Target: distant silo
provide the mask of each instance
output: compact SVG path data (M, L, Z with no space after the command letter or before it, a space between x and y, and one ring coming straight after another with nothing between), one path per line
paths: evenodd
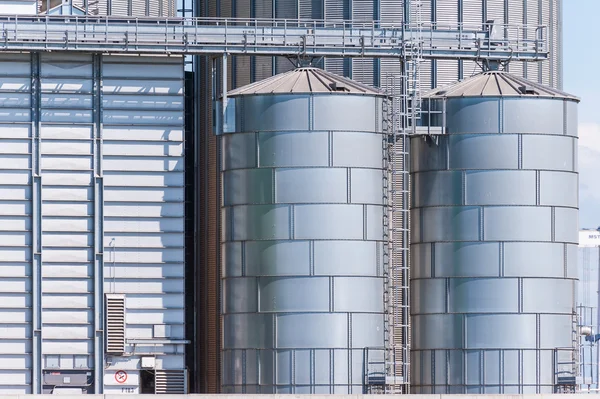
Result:
M229 105L235 115L222 137L222 306L223 318L222 391L254 393L363 393L364 350L368 347L382 348L384 342L383 269L383 162L384 140L381 115L383 96L376 90L315 68L302 68L232 91Z
M572 377L574 353L556 348L573 348L578 337L574 334L575 288L577 274L578 210L577 138L577 98L502 72L490 71L451 86L435 90L426 96L424 120L433 126L443 126L446 132L435 140L427 136L414 137L411 142L412 209L411 213L412 373L413 393L552 393L558 379Z

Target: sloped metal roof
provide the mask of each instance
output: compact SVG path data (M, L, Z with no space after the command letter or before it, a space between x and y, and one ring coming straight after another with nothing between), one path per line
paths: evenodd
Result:
M263 94L305 94L312 93L335 94L352 94L375 95L383 95L382 92L374 88L337 75L315 67L302 67L235 89L229 92L227 96L233 96Z
M487 71L453 84L436 88L423 95L423 98L442 98L465 97L529 97L552 98L563 98L579 101L578 97L569 94L522 78L503 71Z

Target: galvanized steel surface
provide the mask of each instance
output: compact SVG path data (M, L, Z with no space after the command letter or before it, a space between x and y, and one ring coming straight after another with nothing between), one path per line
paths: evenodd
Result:
M230 99L235 110L236 126L222 136L222 264L223 340L222 363L222 391L227 392L264 393L363 393L364 348L379 347L379 358L383 360L384 323L383 284L383 160L384 140L381 117L382 97L371 94L292 94L240 95Z
M0 217L0 281L0 394L13 394L50 392L55 384L102 392L103 383L110 386L104 392L121 392L123 387L137 391L139 357L112 357L111 364L104 364L104 292L126 294L126 339L183 339L183 90L181 58L160 59L44 53L38 54L5 54L0 57L0 190L2 198ZM165 345L158 349L147 345L137 345L137 351L156 352L158 368L183 369L184 348L180 345ZM127 384L118 384L114 377L115 367L130 372ZM126 345L129 352L134 351L134 345Z
M465 92L462 97L452 97L453 88L449 88L447 98L442 94L431 100L431 109L446 110L446 118L432 118L437 124L444 120L447 134L439 136L437 144L427 137L414 137L411 142L412 207L411 212L411 311L413 320L412 363L412 392L419 393L553 393L554 375L553 348L574 348L574 318L577 271L578 213L577 134L577 102L570 96L540 99L533 93L518 97L488 96Z
M104 15L119 16L150 17L171 17L176 16L177 4L177 0L71 0L71 4L79 10L74 11L100 16ZM38 0L40 10L44 13L47 8L53 9L63 3L63 0Z

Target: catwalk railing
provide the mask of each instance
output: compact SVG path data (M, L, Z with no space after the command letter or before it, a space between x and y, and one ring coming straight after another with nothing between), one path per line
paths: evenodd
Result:
M382 23L377 21L344 21L260 19L188 18L132 18L77 16L0 16L0 51L70 51L115 53L220 54L272 55L318 57L341 57L410 58L411 46L420 46L422 59L433 59L542 60L548 57L546 26L509 25L488 23L477 26L461 24L440 24L424 23L419 25Z

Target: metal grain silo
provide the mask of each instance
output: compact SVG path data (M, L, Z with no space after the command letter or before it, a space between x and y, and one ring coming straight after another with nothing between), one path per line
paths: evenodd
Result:
M363 393L365 347L378 347L381 355L384 343L383 218L384 139L381 114L383 96L376 90L315 68L301 68L231 92L229 105L232 117L222 136L222 212L221 221L223 345L222 350L222 392L271 393Z
M415 393L550 393L560 384L574 383L575 354L575 286L577 278L578 206L577 141L577 98L502 72L493 71L480 74L455 85L432 91L425 99L424 121L433 126L442 126L444 134L437 136L417 136L411 139L411 171L412 193L411 226L412 386Z

